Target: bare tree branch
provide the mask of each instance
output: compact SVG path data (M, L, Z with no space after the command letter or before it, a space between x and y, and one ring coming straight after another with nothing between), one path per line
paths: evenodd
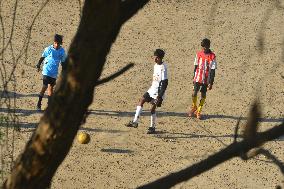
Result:
M96 86L97 86L110 81L116 78L124 73L132 67L135 65L132 63L129 64L120 70L113 74L109 76L98 81L97 80Z
M248 139L240 142L234 143L230 145L224 149L215 154L210 156L206 159L199 162L187 168L159 179L155 181L145 185L138 188L143 189L153 189L151 188L159 189L163 189L170 188L175 185L182 182L186 181L200 174L205 172L222 163L234 157L238 157L241 152L247 152L252 149L261 145L268 141L273 140L278 138L282 135L284 135L284 122L282 124L262 133L256 134L256 139L254 143L249 143Z
M161 178L148 184L139 187L139 189L153 189L151 188L159 189L163 189L170 188L175 185L182 182L186 181L200 174L205 172L222 163L234 157L237 157L243 154L247 154L250 150L258 147L269 141L276 139L283 135L284 135L284 123L278 126L276 126L264 132L256 133L257 123L258 117L260 114L257 105L255 104L252 109L250 115L253 117L249 119L248 123L253 124L253 126L248 125L245 127L249 127L245 130L246 137L240 142L235 142L228 146L222 150L210 156L206 159L199 162L189 167L177 172Z
M259 154L263 154L265 156L269 159L272 160L273 163L278 166L278 167L283 175L284 175L284 163L282 162L276 157L267 150L262 148L259 150Z

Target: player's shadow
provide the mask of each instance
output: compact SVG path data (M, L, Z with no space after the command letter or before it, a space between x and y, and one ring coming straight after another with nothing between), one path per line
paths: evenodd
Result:
M91 114L103 116L108 116L127 117L132 117L134 116L134 112L121 111L101 110L89 110L90 115ZM228 115L204 114L202 120L215 119L222 119L245 120L249 119L247 117L243 117L235 116ZM188 114L185 112L171 112L157 111L157 116L160 117L181 117L188 118ZM276 122L274 123L284 122L284 118L261 118L260 117L259 122ZM143 111L141 114L141 116L149 116L151 115L150 111Z

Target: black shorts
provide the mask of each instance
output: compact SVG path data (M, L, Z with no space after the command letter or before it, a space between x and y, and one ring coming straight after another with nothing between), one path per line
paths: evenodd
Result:
M150 103L154 103L155 99L150 96L148 92L147 92L143 95L143 99L144 98L146 102ZM156 107L161 107L163 100L162 98L156 105L158 106Z
M43 85L47 85L46 86L49 84L53 86L56 84L56 79L45 75L43 75Z
M196 93L199 91L204 94L206 94L208 85L207 84L203 84L196 82L194 82L194 93L198 94Z

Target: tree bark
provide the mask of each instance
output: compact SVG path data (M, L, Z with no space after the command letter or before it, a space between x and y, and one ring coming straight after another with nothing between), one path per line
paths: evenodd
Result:
M10 175L3 185L3 189L8 189L17 188L22 189L26 188L33 189L42 189L50 187L51 180L57 169L68 153L87 109L93 100L94 89L102 71L106 58L111 46L119 32L121 26L150 0L85 0L85 2L79 27L70 47L68 54L68 64L67 71L63 73L61 79L49 106L46 110L36 130L31 137L25 148L23 153L17 159Z

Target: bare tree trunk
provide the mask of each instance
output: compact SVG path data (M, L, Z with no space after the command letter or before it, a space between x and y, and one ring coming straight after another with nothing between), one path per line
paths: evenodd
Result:
M18 158L10 175L3 185L4 189L20 188L39 189L50 188L51 180L57 169L64 159L69 151L84 115L93 98L94 88L101 74L106 58L111 46L119 32L121 26L141 8L149 1L147 0L85 0L85 4L83 8L82 18L77 33L74 38L69 51L67 72L62 74L62 79L52 99L51 104L47 109L41 119L38 127L27 144L24 151Z

